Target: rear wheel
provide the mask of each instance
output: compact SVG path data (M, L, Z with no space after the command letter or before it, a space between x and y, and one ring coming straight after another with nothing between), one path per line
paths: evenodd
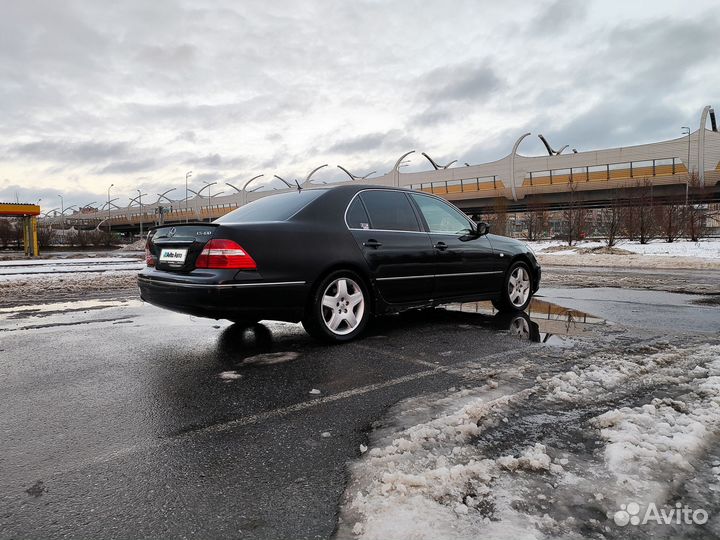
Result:
M316 288L307 310L306 315L302 322L306 330L313 336L327 341L338 342L344 342L352 340L364 330L370 316L368 292L361 278L351 271L336 271L324 278Z
M530 302L532 295L532 277L529 268L526 263L519 261L511 265L506 274L503 288L501 292L500 298L493 300L492 303L498 311L521 311L526 309Z

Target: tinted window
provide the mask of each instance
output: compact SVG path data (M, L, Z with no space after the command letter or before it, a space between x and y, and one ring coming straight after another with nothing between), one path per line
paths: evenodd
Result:
M376 229L410 231L420 231L418 222L411 205L404 192L392 191L379 191L367 191L362 193L361 196L370 218L371 228Z
M348 227L358 229L368 229L370 225L368 216L362 203L358 197L356 197L348 209L346 217L346 220Z
M471 225L462 213L445 203L432 197L414 194L411 194L413 198L418 205L428 225L430 232L454 234L464 233L471 230Z
M327 191L322 189L312 189L299 192L295 191L281 194L267 196L253 201L217 219L216 222L237 223L243 223L263 221L284 221L288 219L308 204Z

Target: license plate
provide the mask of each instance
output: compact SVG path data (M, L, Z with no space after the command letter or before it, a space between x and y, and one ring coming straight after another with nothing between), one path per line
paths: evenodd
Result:
M166 262L170 264L183 264L186 258L188 249L162 249L159 260L162 262Z

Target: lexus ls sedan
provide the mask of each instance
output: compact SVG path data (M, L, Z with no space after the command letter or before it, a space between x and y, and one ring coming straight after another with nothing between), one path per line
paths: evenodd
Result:
M463 212L441 198L417 191L366 185L345 185L329 188L308 189L267 196L243 206L212 222L157 227L149 232L146 249L147 266L138 277L142 300L167 309L197 316L251 323L265 319L298 322L313 336L335 342L350 341L361 333L372 316L460 301L491 300L499 311L525 310L538 288L542 271L531 250L522 242L489 233L486 223L474 223Z

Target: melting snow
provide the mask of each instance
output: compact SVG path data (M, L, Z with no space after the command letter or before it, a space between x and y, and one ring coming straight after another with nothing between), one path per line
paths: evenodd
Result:
M485 387L451 392L422 401L410 400L396 411L396 418L412 419L412 425L386 429L352 468L338 534L370 539L505 538L532 538L624 535L610 517L626 501L674 505L673 490L697 474L695 467L715 441L720 425L720 345L668 347L629 354L597 353L566 372L536 380L534 386L520 390ZM589 450L578 440L569 440L559 448L549 442L522 445L523 435L510 451L491 452L499 429L511 429L521 408L553 419L553 411L591 410L589 415L577 421ZM621 400L635 389L638 406L613 408L613 399ZM720 484L720 460L709 467L712 485ZM661 395L650 396L644 388L654 388ZM661 394L673 391L673 397Z

